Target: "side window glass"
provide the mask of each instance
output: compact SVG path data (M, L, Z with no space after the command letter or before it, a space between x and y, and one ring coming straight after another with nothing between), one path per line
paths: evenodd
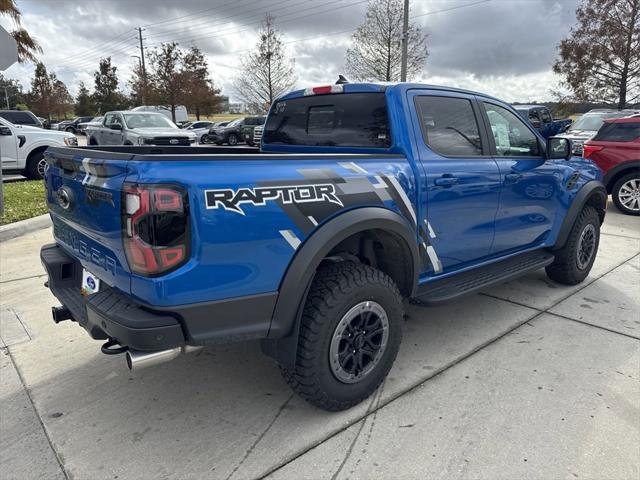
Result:
M546 109L542 109L540 110L541 114L541 118L543 123L548 123L552 122L552 118L549 111Z
M523 121L514 114L505 108L488 103L483 103L493 135L498 156L541 156L540 147L536 135L527 127Z
M122 118L118 115L114 115L112 121L112 125L116 124L121 125L123 124Z
M530 110L528 116L530 122L535 122L539 121L538 112L537 110Z
M114 115L107 115L105 118L104 123L105 127L110 127L110 126L113 121Z
M434 96L418 96L415 100L422 129L424 142L434 151L444 156L482 156L482 146L479 132L479 128L470 99Z

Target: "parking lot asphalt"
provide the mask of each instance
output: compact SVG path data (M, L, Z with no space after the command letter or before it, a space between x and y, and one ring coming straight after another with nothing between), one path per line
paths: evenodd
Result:
M541 271L464 299L433 308L408 305L404 339L398 359L384 384L368 401L348 411L334 414L318 410L292 394L272 362L262 355L256 342L214 347L138 373L129 373L121 356L105 356L81 328L71 322L54 325L49 308L58 304L42 283L46 280L38 256L40 245L51 241L50 229L0 243L0 295L2 351L0 370L0 463L3 478L147 479L344 478L639 478L640 468L640 219L621 215L610 205L596 262L588 280L574 288L555 284Z

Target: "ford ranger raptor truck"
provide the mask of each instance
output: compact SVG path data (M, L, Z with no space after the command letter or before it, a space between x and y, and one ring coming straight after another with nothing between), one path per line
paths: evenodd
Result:
M556 282L573 286L587 278L596 256L607 199L601 172L591 161L572 157L570 139L544 138L507 103L476 92L418 84L355 84L345 83L294 91L273 102L264 127L260 148L116 146L48 149L46 179L48 204L54 227L55 243L42 247L41 257L48 274L48 286L63 306L53 308L54 321L74 320L101 342L104 353L124 353L130 369L155 364L201 346L260 338L263 352L277 362L287 383L305 399L324 410L346 410L371 395L389 372L400 346L403 327L403 299L416 299L427 305L448 301L541 268Z

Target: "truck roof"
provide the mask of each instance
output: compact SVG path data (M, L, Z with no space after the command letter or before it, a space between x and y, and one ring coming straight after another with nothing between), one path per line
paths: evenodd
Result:
M545 105L541 104L526 104L524 105L518 104L516 105L512 105L514 109L519 110L527 110L537 108L549 108Z
M344 93L384 92L386 90L392 88L404 91L414 89L424 89L444 91L474 95L498 101L504 104L504 101L483 93L459 88L437 85L417 83L387 82L364 82L360 83L346 83L342 84ZM300 89L291 92L279 98L278 100L284 100L303 97L306 89ZM334 84L325 84L329 86Z

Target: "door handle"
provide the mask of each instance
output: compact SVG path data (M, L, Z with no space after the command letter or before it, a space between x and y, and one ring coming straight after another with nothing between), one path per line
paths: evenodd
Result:
M440 186L451 186L457 184L459 180L458 178L453 176L454 175L446 174L441 177L434 180L435 185Z
M505 183L515 183L522 179L523 175L521 174L511 173L513 174L506 174L505 177Z

